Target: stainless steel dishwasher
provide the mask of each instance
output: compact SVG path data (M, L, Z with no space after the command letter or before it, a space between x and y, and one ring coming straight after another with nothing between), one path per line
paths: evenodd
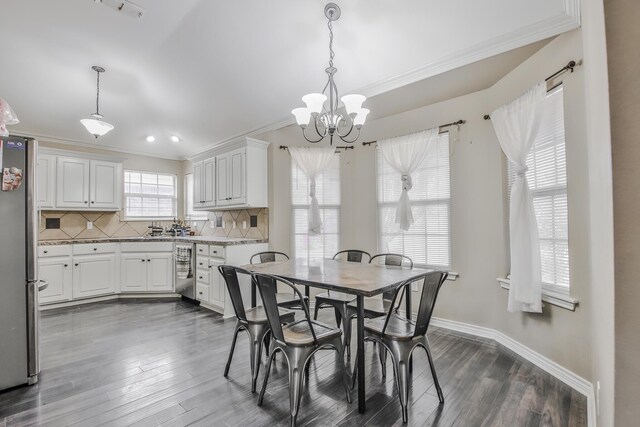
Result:
M180 243L175 245L174 257L175 265L175 286L176 292L182 295L183 299L188 299L193 302L197 302L195 298L195 245L192 243Z

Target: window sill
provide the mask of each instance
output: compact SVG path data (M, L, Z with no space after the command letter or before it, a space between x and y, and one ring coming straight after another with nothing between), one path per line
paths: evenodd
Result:
M174 216L172 217L123 217L122 221L129 222L140 222L165 221L169 221L173 222L176 217Z
M563 294L561 293L543 289L542 292L542 301L571 311L575 311L575 307L578 305L579 301L569 295ZM503 278L496 278L501 287L508 290L510 289L510 280Z

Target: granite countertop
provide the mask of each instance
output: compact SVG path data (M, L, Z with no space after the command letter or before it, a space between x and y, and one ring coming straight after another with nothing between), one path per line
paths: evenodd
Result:
M267 239L234 238L226 237L200 236L175 237L169 236L162 236L150 237L110 238L86 239L47 240L40 241L38 245L47 246L77 244L115 243L144 242L183 242L205 244L213 244L222 246L255 243L268 243Z

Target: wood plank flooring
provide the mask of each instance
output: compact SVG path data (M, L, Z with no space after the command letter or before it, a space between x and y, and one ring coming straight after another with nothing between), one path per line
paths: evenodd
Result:
M47 311L42 313L40 382L36 385L0 393L0 426L94 426L103 425L126 426L264 426L289 425L289 413L287 368L281 355L274 365L263 406L256 406L257 394L250 393L249 349L246 335L240 335L228 380L222 376L231 340L234 322L203 308L175 300L121 300ZM494 342L432 327L429 334L437 371L445 396L445 405L439 406L425 353L416 352L410 393L409 426L587 426L586 397ZM356 403L348 404L336 368L336 352L320 351L312 362L309 379L305 382L298 421L300 426L401 426L401 413L390 362L386 378L382 378L376 351L371 344L366 344L367 413L359 415ZM322 309L322 320L333 324L333 313ZM264 365L258 382L261 386Z

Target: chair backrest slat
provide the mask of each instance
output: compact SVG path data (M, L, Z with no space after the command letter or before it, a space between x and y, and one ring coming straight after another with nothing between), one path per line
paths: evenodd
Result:
M259 273L253 273L253 277L256 282L271 329L274 337L278 340L286 343L280 321L279 308L276 295L278 286L278 282L291 288L295 295L299 300L312 334L314 344L317 344L317 339L307 304L299 290L290 282L282 278L271 275Z
M287 260L290 259L288 255L282 252L274 251L263 251L265 252L260 252L253 255L250 259L250 264L262 263L271 262L275 262L278 256L280 256Z
M346 258L347 262L355 262L360 263L363 261L363 257L366 257L365 262L369 262L371 256L368 252L360 250L354 249L344 250L338 252L334 255L333 259L339 258L342 254L346 254Z
M383 253L381 254L377 254L370 258L370 263L376 263L376 260L382 259L383 265L388 266L393 266L402 267L410 269L414 268L413 267L413 262L411 258L407 256L401 254L389 253ZM383 300L391 301L394 297L396 290L392 290L383 293ZM400 299L399 304L404 294L404 289L403 293Z
M228 265L222 265L217 267L225 281L232 303L236 317L240 320L245 321L247 320L238 279L238 273L250 275L252 274L250 272L241 268Z

